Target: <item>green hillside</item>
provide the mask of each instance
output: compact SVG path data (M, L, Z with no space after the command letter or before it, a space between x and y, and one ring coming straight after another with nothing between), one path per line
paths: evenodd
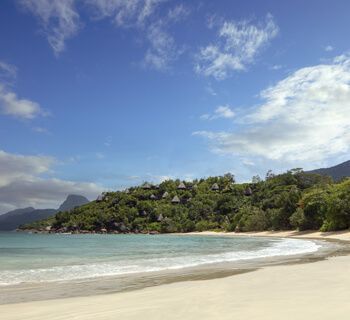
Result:
M140 186L121 191L104 193L97 200L67 212L59 212L55 217L32 224L21 226L22 229L50 230L56 232L71 232L82 233L87 232L136 233L161 232L159 233L200 231L207 230L246 231L302 229L336 230L350 228L350 179L334 184L330 178L311 173L306 173L298 169L294 169L283 174L275 176L269 173L263 182L256 176L250 184L237 184L231 174L188 182L182 182L178 180L168 180L157 186L146 183Z

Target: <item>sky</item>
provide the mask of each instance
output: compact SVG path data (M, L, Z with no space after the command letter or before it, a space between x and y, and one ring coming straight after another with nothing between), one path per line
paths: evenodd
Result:
M70 193L85 195L91 200L104 190L118 190L147 181L157 183L170 178L191 179L233 173L239 182L248 181L258 173L262 178L270 168L276 173L298 167L309 169L334 165L350 158L350 46L348 32L350 28L350 2L346 0L265 0L176 1L172 0L2 0L0 4L0 214L19 207L54 208Z

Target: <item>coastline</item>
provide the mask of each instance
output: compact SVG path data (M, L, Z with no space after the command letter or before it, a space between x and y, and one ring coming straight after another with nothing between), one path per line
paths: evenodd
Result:
M24 319L65 319L69 318L80 319L108 319L119 316L128 319L134 319L142 317L157 319L165 318L170 319L215 319L219 317L223 319L232 319L233 315L239 314L239 319L290 319L304 319L316 317L323 320L331 316L335 316L339 319L347 319L350 307L346 307L346 298L350 292L350 277L346 277L350 266L350 256L332 256L325 259L316 259L317 263L295 264L296 261L281 265L272 265L260 268L253 272L237 274L233 276L223 275L219 277L215 274L205 280L188 278L183 281L149 287L134 291L69 298L0 305L0 312L5 320ZM228 233L206 232L192 234L224 236L244 236L285 237L342 241L350 241L350 231L326 233L314 232L289 232ZM286 312L294 305L293 313ZM307 262L301 258L298 262Z
M324 232L311 230L303 231L290 230L286 231L270 231L248 232L217 232L213 231L193 232L186 234L195 235L205 235L212 236L210 235L221 236L236 236L267 237L288 238L311 239L320 240L335 241L339 241L350 242L350 232L349 230L329 232Z

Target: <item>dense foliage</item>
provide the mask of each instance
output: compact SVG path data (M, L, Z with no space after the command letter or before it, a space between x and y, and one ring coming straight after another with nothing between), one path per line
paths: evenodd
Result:
M98 200L72 210L68 212L59 212L55 217L22 227L24 229L52 230L58 232L113 232L117 233L136 232L158 232L162 233L213 230L238 231L285 230L296 228L301 230L310 229L320 229L324 231L346 229L350 227L350 180L346 179L338 183L333 183L331 178L311 173L306 173L299 169L295 169L283 174L274 176L270 171L263 182L259 177L254 177L252 183L240 184L235 183L233 175L227 174L223 176L185 182L174 180L165 181L158 186L154 186L147 184L122 191L104 193Z

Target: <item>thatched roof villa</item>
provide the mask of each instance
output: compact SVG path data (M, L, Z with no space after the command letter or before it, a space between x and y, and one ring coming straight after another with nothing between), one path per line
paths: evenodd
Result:
M146 182L142 185L142 189L147 190L153 189L152 188L151 184L147 183L149 182Z
M144 217L148 215L148 213L144 210L142 210L139 214L139 215Z
M171 203L176 204L180 203L181 202L178 196L176 194L171 201Z
M168 198L169 194L167 191L165 191L162 196L162 199L164 199Z
M252 189L248 186L244 191L244 195L247 196L251 196L253 192L252 193Z
M101 194L97 197L96 202L102 202L104 200L104 196L105 195Z
M214 183L211 188L212 191L219 191L219 189L220 189L218 184L216 183Z
M185 184L183 183L185 182L181 182L178 186L177 189L180 190L186 190L187 189Z

